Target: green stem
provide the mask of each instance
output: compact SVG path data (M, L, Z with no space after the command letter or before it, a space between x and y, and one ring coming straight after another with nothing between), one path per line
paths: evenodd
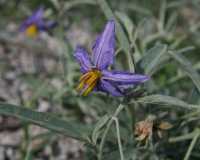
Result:
M199 130L194 131L196 132L195 136L193 138L193 140L192 140L190 145L184 158L184 160L189 160L189 158L194 147L199 136L200 135Z
M164 31L164 27L166 15L166 8L167 4L166 0L165 0L163 1L162 2L162 3L160 7L159 19L158 26L160 28L158 28L161 33Z
M173 137L169 138L169 142L172 143L180 142L183 141L192 139L195 135L197 133L194 131L190 133L188 133L188 134L176 137Z
M115 119L111 118L107 124L106 128L103 134L102 139L100 143L99 152L98 156L98 160L102 160L102 156L103 148L105 143L106 137L108 133L108 131L109 131L114 120ZM121 103L116 110L112 117L116 117L118 116L118 115L124 107Z
M122 147L120 135L119 124L118 119L115 117L113 117L114 120L116 124L117 136L118 143L119 147L120 156L121 160L124 160L123 148Z
M30 141L29 144L28 143L26 154L24 160L29 160L31 156L32 147Z
M29 146L30 140L29 127L29 123L28 125L25 121L25 124L23 125L25 125L23 129L24 135L24 145L22 145L22 149L24 160L27 160L27 157L29 157Z

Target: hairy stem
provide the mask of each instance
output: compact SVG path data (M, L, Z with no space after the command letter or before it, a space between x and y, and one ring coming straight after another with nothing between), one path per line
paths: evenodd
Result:
M120 156L121 160L124 160L123 148L122 147L120 135L119 124L118 119L115 117L113 117L114 120L116 125L117 137L119 148Z
M107 124L106 128L103 134L102 139L100 143L99 152L98 156L98 160L102 160L102 156L103 148L105 143L106 137L109 131L114 120L115 119L111 118ZM122 109L123 111L124 105L120 104L116 110L112 117L116 117L118 116L118 115L121 111Z
M188 149L184 158L184 160L189 160L189 158L193 149L200 134L198 130L196 130L196 133L192 140Z

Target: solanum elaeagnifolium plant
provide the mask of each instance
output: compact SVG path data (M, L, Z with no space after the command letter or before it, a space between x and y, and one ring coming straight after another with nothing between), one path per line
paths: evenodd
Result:
M187 52L199 53L193 48L193 40L199 48L198 40L191 36L197 28L190 28L188 32L181 32L184 27L176 29L176 23L177 9L180 3L171 3L171 1L161 1L154 6L160 5L158 10L155 6L154 10L144 6L137 6L140 2L120 2L124 4L123 7L118 6L119 2L105 0L87 1L74 1L70 6L69 2L62 2L65 4L59 11L59 29L57 34L53 35L56 40L59 49L58 54L55 50L55 56L61 56L57 59L64 69L60 78L58 73L49 76L65 82L58 90L54 90L49 94L44 93L39 97L38 91L44 91L51 86L51 82L44 86L40 84L34 97L34 103L23 103L25 104L33 104L29 106L18 106L0 102L0 114L16 117L23 120L59 133L78 140L85 144L84 152L87 159L109 160L116 159L123 160L166 159L175 160L184 158L186 160L191 156L198 157L198 139L200 134L199 127L199 98L200 84L199 67L198 62L195 66L192 61L188 58L191 54L183 55ZM82 6L84 3L92 5L92 9L101 8L93 13L100 12L104 13L105 17L102 15L96 20L99 30L98 35L92 45L86 43L80 46L70 45L71 35L65 34L65 30L61 27L69 23L77 23L75 15L80 10L75 10L71 12L66 9L77 7ZM44 19L44 7L39 7L36 11L21 24L20 31L31 37L36 37L38 33L47 31L55 26L55 21ZM38 112L33 109L38 100L43 96L54 104L55 108L59 113L53 113ZM91 30L95 29L94 20L88 19L89 25L92 29L87 32L92 35L95 34ZM68 12L74 19L64 24ZM193 139L190 145L188 142L189 139ZM75 37L75 43L78 44L78 40ZM148 3L141 0L141 4ZM56 108L58 102L61 107ZM190 109L193 113L187 114ZM89 42L94 41L89 38ZM150 6L154 7L153 2ZM28 137L27 142L31 139ZM111 9L110 5L115 9ZM185 39L189 37L189 41ZM132 10L134 14L130 13Z

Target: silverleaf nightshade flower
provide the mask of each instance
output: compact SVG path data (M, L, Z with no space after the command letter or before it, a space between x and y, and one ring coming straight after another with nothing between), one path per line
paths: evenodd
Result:
M124 89L131 85L136 85L144 82L150 79L149 78L149 77L145 75L136 74L128 72L122 71L113 71L108 69L109 66L113 64L114 60L115 52L115 24L114 20L109 20L111 21L108 21L103 31L99 37L98 36L92 47L92 52L93 50L92 56L90 57L86 50L78 46L75 51L74 55L76 59L80 65L80 68L83 75L81 76L79 86L78 84L77 90L81 92L81 94L85 96L89 94L92 90L98 91L102 91L110 94L114 96L123 96L126 94Z
M48 21L44 19L44 7L40 6L42 7L40 7L29 17L22 23L19 30L21 31L19 32L25 32L26 35L30 37L34 37L41 31L46 31L56 26L58 24L55 21L49 20Z

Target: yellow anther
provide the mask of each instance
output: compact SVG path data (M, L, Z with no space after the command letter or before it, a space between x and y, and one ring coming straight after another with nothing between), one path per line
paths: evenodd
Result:
M90 71L81 76L79 85L78 85L77 89L78 91L82 91L82 95L86 96L87 95L93 90L101 76L101 72L98 70L94 69Z
M34 24L31 25L26 29L25 34L29 37L33 38L34 37L38 34L38 30L36 25Z
M84 82L80 82L76 89L77 90L79 91L80 90L84 87Z
M93 89L96 85L98 83L96 82L95 82L88 87L86 88L88 89L84 90L85 91L81 94L84 96L87 96Z

